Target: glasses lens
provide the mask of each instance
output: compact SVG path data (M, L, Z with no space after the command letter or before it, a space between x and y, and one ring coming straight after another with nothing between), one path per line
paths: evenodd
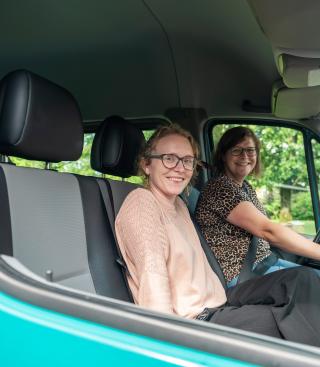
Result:
M231 154L235 156L237 156L241 155L243 150L241 149L243 148L234 148L231 150Z
M250 147L246 148L234 148L231 150L231 154L235 156L239 156L244 153L245 151L248 156L252 156L256 155L256 148L254 147Z
M195 162L195 158L191 157L184 157L182 160L184 168L188 170L193 170Z
M256 153L256 148L252 147L249 147L245 149L246 152L248 156L254 156Z
M162 160L165 167L169 168L173 168L177 165L178 159L178 157L174 155L170 154L166 154L162 156Z

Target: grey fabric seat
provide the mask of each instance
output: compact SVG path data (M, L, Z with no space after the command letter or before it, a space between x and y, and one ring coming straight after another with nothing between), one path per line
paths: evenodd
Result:
M181 196L182 198L185 202L191 215L194 215L198 200L200 195L200 191L196 188L192 186L191 186L189 195L183 194Z
M1 204L0 219L1 224L0 235L0 253L12 256L37 275L49 278L54 282L77 289L123 300L130 301L130 297L121 271L115 261L117 255L115 248L114 239L96 178L31 168L17 167L7 163L0 163L0 200ZM82 118L76 102L69 92L53 83L30 72L21 70L11 73L0 82L0 154L49 162L77 160L81 154L83 142Z

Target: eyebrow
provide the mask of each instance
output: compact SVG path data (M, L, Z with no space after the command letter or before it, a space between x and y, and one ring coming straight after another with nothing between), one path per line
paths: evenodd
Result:
M190 157L195 158L193 154L188 154L181 156L179 154L175 153L171 153L165 152L167 153L155 153L160 155L164 154L173 155L175 155L181 158L186 157Z
M251 146L244 147L237 145L232 148L230 149L237 148L256 148L256 146L255 145Z

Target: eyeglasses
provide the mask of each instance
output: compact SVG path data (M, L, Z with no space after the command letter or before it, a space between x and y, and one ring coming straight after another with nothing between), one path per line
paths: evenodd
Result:
M197 159L195 157L189 156L179 157L175 154L162 154L158 155L148 155L147 158L149 158L160 159L165 167L169 169L171 169L176 168L180 160L182 163L184 168L191 171L194 169L197 163Z
M243 148L237 147L232 149L231 150L231 154L234 156L239 156L246 152L247 156L251 157L255 156L257 152L255 147L251 147Z

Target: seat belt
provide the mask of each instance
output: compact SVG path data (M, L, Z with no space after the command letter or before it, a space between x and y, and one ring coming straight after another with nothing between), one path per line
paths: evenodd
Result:
M107 214L112 231L117 250L118 257L116 259L117 264L120 266L124 279L125 283L127 287L130 299L134 303L133 297L128 281L127 276L130 276L130 274L126 264L124 260L118 243L115 231L115 214L114 210L112 193L110 188L107 182L100 179L95 179L98 184L103 201Z
M258 238L252 234L251 238L246 256L245 257L241 270L239 274L237 284L239 284L256 276L258 275L253 272L253 266L255 261L258 243ZM244 192L249 195L249 192L247 186L243 185L243 188L242 186Z
M237 284L239 284L245 281L257 276L258 275L253 272L253 267L256 256L258 241L258 237L252 235L251 239L246 256L244 260L243 265L238 278Z
M224 288L226 291L227 287L226 280L225 281L224 275L220 266L214 254L210 248L201 231L199 225L193 216L190 214L193 223L199 238L200 242L200 243L205 254L209 264L212 269L218 277Z

